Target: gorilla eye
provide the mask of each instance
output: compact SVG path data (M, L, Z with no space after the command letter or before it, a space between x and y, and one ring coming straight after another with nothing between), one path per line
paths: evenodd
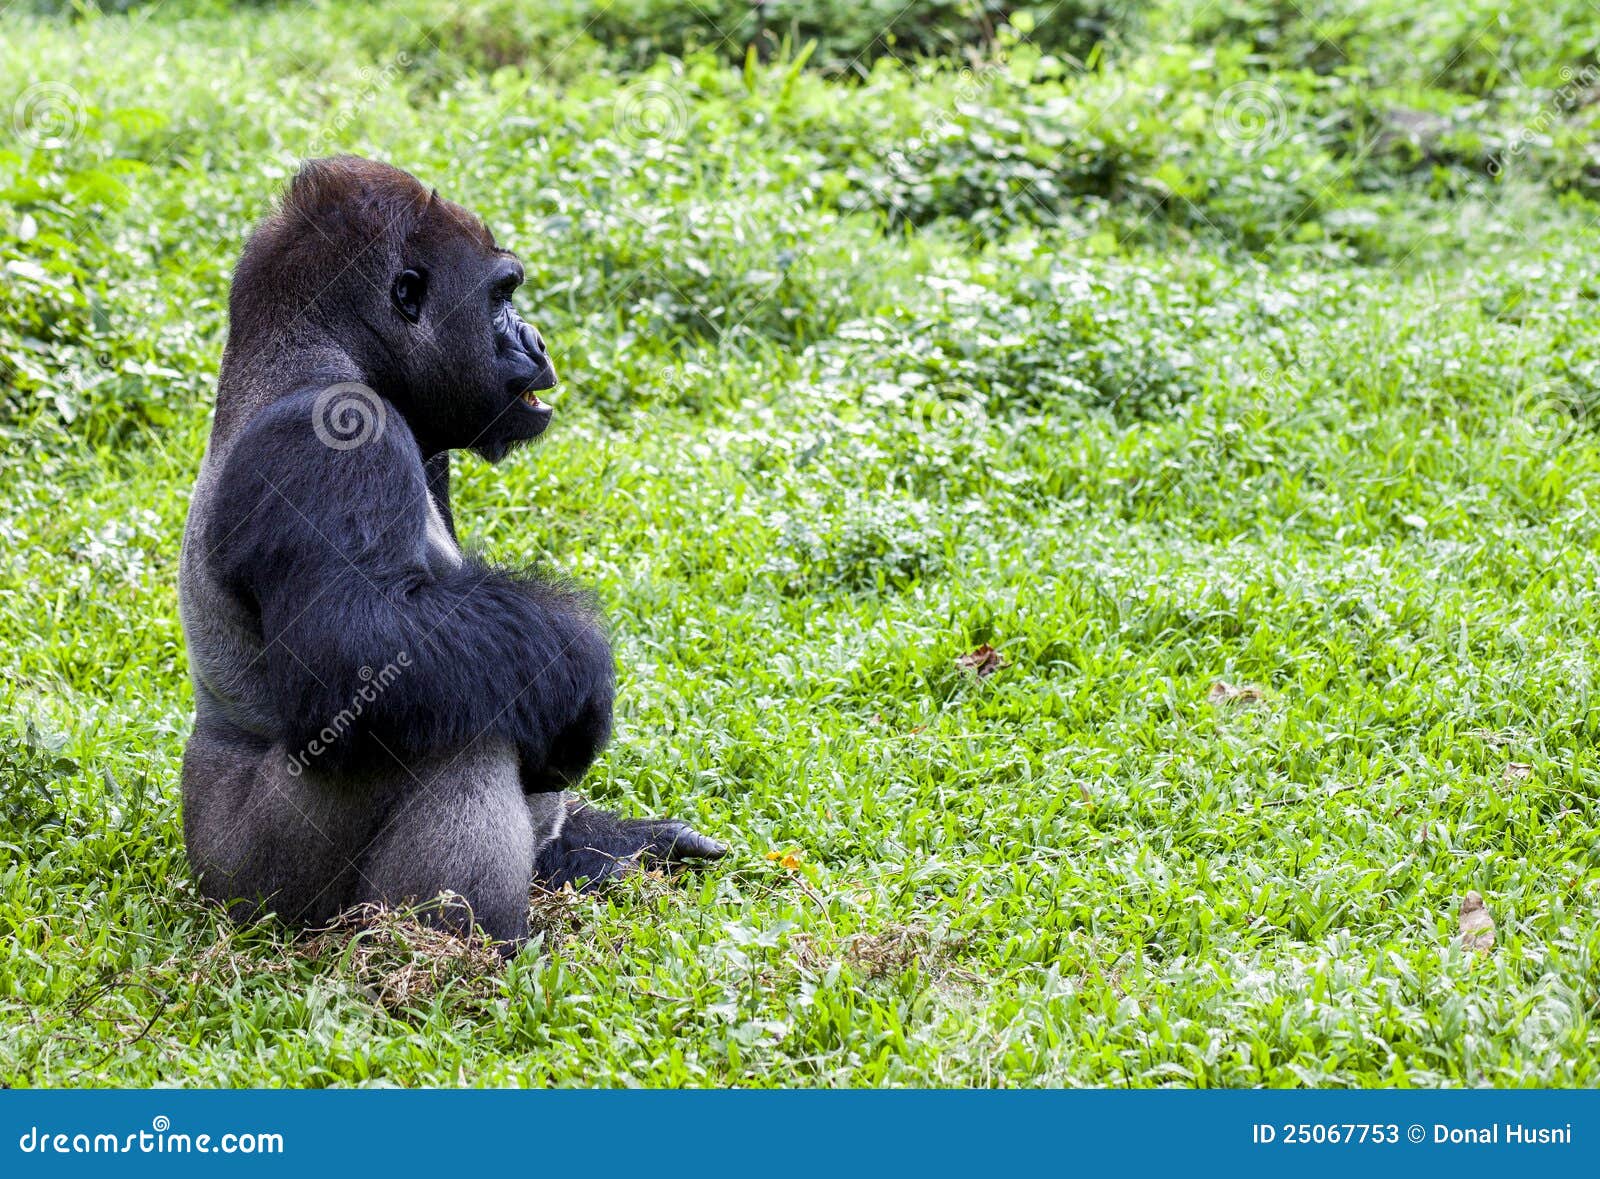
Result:
M391 292L393 301L396 307L409 322L414 323L418 321L426 289L426 277L416 270L407 269L396 278Z

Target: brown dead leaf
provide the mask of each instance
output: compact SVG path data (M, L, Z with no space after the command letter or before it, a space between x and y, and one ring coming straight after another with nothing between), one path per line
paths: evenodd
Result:
M1530 763L1510 762L1504 768L1503 781L1507 784L1531 779L1534 770Z
M873 979L901 972L917 961L921 955L931 947L931 937L926 931L909 926L892 925L882 933L858 933L846 940L845 947L845 959L866 978Z
M1462 947L1466 950L1486 953L1495 946L1495 922L1488 910L1481 895L1475 891L1469 891L1461 903L1459 917Z
M961 656L956 659L957 666L974 672L978 678L984 678L1009 665L1009 661L995 648L986 643L967 654Z
M1208 702L1214 705L1260 702L1264 697L1263 689L1254 685L1233 685L1219 679L1213 683L1207 695Z

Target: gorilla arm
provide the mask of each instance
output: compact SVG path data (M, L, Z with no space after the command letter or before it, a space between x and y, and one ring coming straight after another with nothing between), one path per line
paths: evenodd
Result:
M266 671L286 745L320 768L340 771L460 749L486 733L511 740L521 752L525 785L556 790L582 774L609 737L614 674L609 644L580 596L468 561L446 566L428 560L428 489L419 450L398 410L379 401L381 428L360 445L343 450L324 444L313 431L313 390L285 397L252 420L225 461L209 544L226 588L259 609ZM398 671L374 684L374 675L393 664Z

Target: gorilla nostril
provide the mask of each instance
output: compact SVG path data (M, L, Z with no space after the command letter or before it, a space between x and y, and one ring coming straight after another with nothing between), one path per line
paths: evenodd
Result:
M523 347L531 356L542 356L546 354L545 342L536 330L525 323L520 326L520 336Z

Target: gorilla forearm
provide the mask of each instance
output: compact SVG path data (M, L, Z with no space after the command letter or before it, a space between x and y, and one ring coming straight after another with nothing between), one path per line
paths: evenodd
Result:
M341 603L338 611L325 611L293 594L278 594L261 602L268 679L281 708L284 741L293 749L318 751L311 760L334 771L384 751L404 760L457 749L486 734L516 743L526 761L545 762L560 739L585 717L604 718L576 771L591 763L609 733L614 670L609 645L594 621L554 588L470 564L442 577L407 577L384 583L346 576L332 582L326 596ZM324 733L342 716L333 742Z

